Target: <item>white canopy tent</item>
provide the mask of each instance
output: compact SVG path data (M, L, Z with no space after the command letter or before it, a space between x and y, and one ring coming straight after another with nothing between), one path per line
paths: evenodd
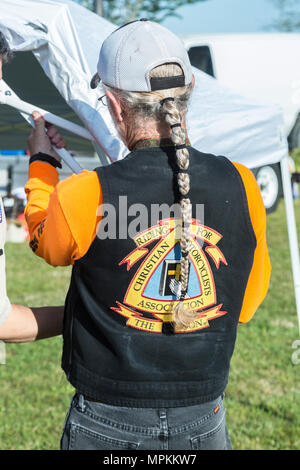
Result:
M90 80L96 69L100 47L103 41L116 27L110 23L70 0L0 0L0 30L4 33L14 51L32 51L46 74L68 104L77 114L92 137L109 158L107 162L122 158L129 152L118 138L107 108L98 101L100 94L99 90L91 90L89 86ZM286 138L283 132L283 119L280 107L261 104L223 87L214 79L194 68L196 83L188 116L189 137L193 146L203 152L226 155L230 159L252 168L280 162L281 166L296 300L299 328L300 330L300 269L299 252L288 162L288 150Z

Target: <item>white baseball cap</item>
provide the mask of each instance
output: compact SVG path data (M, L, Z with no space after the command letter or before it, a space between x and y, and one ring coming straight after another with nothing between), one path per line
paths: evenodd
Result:
M125 24L109 35L103 43L100 52L97 68L97 72L91 80L91 87L95 89L101 80L106 85L122 90L144 92L184 86L192 82L192 71L190 61L186 50L182 42L177 36L161 25L146 19L141 19ZM149 74L152 69L166 63L175 63L181 66L183 74L179 76L158 78L149 78Z

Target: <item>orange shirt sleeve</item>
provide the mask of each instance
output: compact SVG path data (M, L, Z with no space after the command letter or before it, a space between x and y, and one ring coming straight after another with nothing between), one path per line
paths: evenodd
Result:
M246 192L250 216L257 243L254 255L253 265L249 276L239 320L242 324L248 322L252 317L264 299L268 290L271 272L271 268L266 239L266 213L260 190L253 174L249 169L242 165L237 163L233 163L242 178Z
M96 228L100 218L97 214L98 207L102 204L102 190L96 172L84 170L78 175L74 175L58 183L58 175L57 170L46 162L33 162L29 168L29 179L25 187L27 202L25 213L30 235L30 245L35 254L45 259L46 262L54 266L64 266L72 264L86 253L96 235Z

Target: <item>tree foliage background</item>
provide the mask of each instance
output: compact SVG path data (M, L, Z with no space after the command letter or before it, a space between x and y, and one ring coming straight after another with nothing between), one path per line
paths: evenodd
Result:
M206 0L101 0L74 0L95 12L95 8L98 4L98 12L101 13L103 17L117 25L121 25L127 22L143 17L158 22L162 22L166 18L171 16L180 17L177 11L180 7L190 4L198 3Z
M276 29L280 31L290 32L295 31L300 31L300 0L269 0L277 7L279 15L278 20L275 21L271 26L272 29Z
M180 14L178 14L178 9L185 5L198 3L207 0L73 0L94 11L96 11L108 20L117 25L121 25L127 22L140 18L145 17L150 20L161 22L171 16L181 18ZM300 0L269 0L278 8L278 19L272 22L272 24L266 25L266 29L274 29L287 32L296 31L300 31Z

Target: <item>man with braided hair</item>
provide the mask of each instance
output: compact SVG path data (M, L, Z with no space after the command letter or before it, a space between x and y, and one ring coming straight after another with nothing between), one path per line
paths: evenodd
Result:
M105 40L100 51L98 70L91 83L93 89L102 81L108 106L119 135L130 151L124 159L93 171L86 170L58 183L57 156L51 151L43 120L35 113L36 127L28 141L31 157L26 188L28 200L26 211L33 251L53 266L73 265L72 277L65 305L62 366L69 381L76 389L66 420L61 442L61 449L230 449L231 445L226 426L223 401L238 323L249 321L266 295L270 274L270 265L266 241L266 215L258 186L250 170L223 157L205 154L194 149L188 140L185 118L194 80L190 63L184 46L177 37L161 25L142 19L120 27ZM156 207L174 207L167 216L150 217ZM137 222L133 216L146 210L147 223ZM109 223L108 212L113 214L114 230ZM56 140L62 138L52 128Z

